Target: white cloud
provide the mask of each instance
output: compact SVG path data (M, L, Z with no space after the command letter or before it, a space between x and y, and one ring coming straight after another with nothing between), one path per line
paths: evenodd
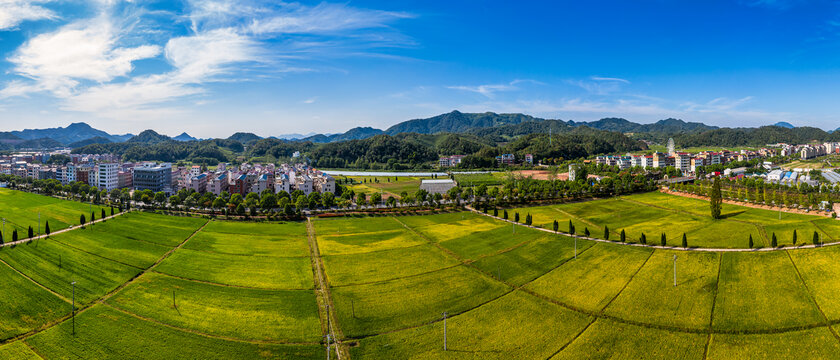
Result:
M592 76L585 80L568 80L565 82L579 87L587 91L588 93L598 95L605 95L617 92L622 89L622 85L626 85L630 84L630 81L620 78L612 77Z
M488 85L468 86L448 86L449 89L473 92L483 95L489 98L492 98L496 92L505 91L509 91L517 89L515 86L507 84L486 84Z
M343 31L384 27L389 23L397 19L413 17L406 13L359 9L350 7L345 4L338 4L322 3L313 7L308 7L295 4L287 6L278 13L263 19L253 19L247 29L254 34L276 33L285 34L314 34L333 33Z
M52 11L36 4L48 1L16 0L0 0L0 30L5 30L14 28L24 21L28 21L46 19L53 19L57 18L56 14Z
M108 82L117 77L129 75L133 68L132 62L138 60L157 56L161 51L159 46L145 45L134 47L118 47L119 31L105 15L93 19L75 22L62 27L54 32L39 35L26 42L8 60L14 64L13 71L19 75L32 80L32 82L14 81L0 92L3 96L22 95L28 92L47 91L59 96L68 96L81 80L88 80L98 82Z

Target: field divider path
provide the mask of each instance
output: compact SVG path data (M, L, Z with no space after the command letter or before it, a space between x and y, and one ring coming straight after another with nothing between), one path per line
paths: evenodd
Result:
M807 283L802 276L800 271L792 256L789 251L785 251L788 256L800 281L801 281L814 305L820 313L824 319L826 324L834 337L840 342L840 336L831 325L830 321L825 313L819 305L810 288Z
M704 350L703 357L704 360L707 358L709 348L711 340L713 333L713 326L714 314L719 288L723 253L719 253L718 256L719 259L717 276L716 278L715 289L712 301L712 305L710 313L709 326L709 332Z
M570 340L566 343L559 349L555 352L546 358L546 360L550 360L556 356L577 340L582 334L586 332L591 325L595 323L599 318L593 316L589 323L584 327Z
M151 266L141 271L130 279L101 297L77 309L75 313L80 314L97 304L104 304L104 302L121 290L132 283L141 276L149 271L163 261L176 250L183 246L189 240L204 228L209 223L209 219L178 245L163 255ZM0 345L18 340L24 340L39 333L49 329L66 321L72 318L72 314L68 314L49 323L37 329L19 335L4 341L0 341ZM37 284L32 278L26 277ZM60 297L66 301L66 298Z
M832 237L830 233L826 231L821 227L813 220L810 220L812 221L808 221L812 224L821 232L827 237L831 240L833 241L837 240L833 237Z
M797 249L809 249L828 246L840 245L840 241L829 243L825 243L818 245L813 244L791 247L785 246L773 248L769 247L748 249L744 248L685 248L674 246L667 246L632 243L627 242L623 243L615 241L601 239L574 234L570 234L562 232L556 232L552 230L532 225L528 225L488 214L482 212L470 206L464 207L472 212L498 220L537 230L560 235L597 242L608 243L616 245L642 247L654 249L659 249L679 251L721 252L751 252L774 251L781 251Z
M0 244L0 248L8 246L12 246L25 243L30 241L37 240L44 238L48 238L49 236L56 235L66 232L82 228L85 228L85 226L90 225L112 219L127 213L131 211L131 210L120 212L112 215L89 222L84 225L79 225L73 226L63 229L52 232L48 235L46 234L42 234L31 238L21 239L17 241Z
M596 224L586 219L578 217L579 216L570 213L566 211L559 209L555 207L551 207L551 209L552 209L559 213L568 217L572 218L589 225L596 229L600 227Z
M315 230L310 217L306 218L307 235L310 251L310 257L315 285L314 290L319 307L319 316L321 316L322 332L330 336L335 343L336 356L339 360L343 357L350 359L349 350L343 342L345 338L343 333L337 321L337 315L327 279L323 262L318 245ZM326 342L325 346L330 347L329 342Z

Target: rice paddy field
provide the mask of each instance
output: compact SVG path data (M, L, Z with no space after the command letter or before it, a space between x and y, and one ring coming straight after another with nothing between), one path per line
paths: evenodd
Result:
M78 229L27 244L0 248L0 359L313 359L326 357L326 334L335 335L340 343L329 350L343 359L652 359L837 358L840 350L839 246L781 249L773 251L683 251L587 240L512 224L470 211L417 216L390 216L310 219L305 222L247 223L132 212L87 229ZM554 214L568 213L576 224L600 230L600 220L645 232L644 218L694 219L703 227L702 205L657 194L643 194L623 198L545 207L542 214L529 209L537 223L550 226ZM738 227L797 229L805 223L833 232L819 220L784 214L781 223L772 223L769 214L725 205L725 232L739 238ZM726 244L722 235L705 245ZM600 213L618 208L609 217ZM75 319L71 313L73 300L76 304Z
M80 214L89 219L91 211L99 218L102 208L98 206L33 194L4 188L0 188L0 218L5 220L3 235L5 241L11 240L13 230L17 228L20 238L26 237L29 225L37 232L40 213L40 224L42 234L44 224L48 221L52 232L72 226L79 225ZM106 209L107 214L110 215L110 209Z
M574 225L576 234L582 235L588 228L591 237L604 239L604 226L610 230L609 240L619 240L620 231L625 230L626 242L639 243L642 233L646 236L648 244L660 244L660 234L665 233L667 245L681 246L682 235L686 234L689 247L698 248L749 248L749 237L753 238L754 248L771 247L772 235L776 234L778 246L789 246L811 244L815 231L825 244L840 241L840 221L820 216L787 213L727 204L723 204L723 219L715 220L711 218L708 201L654 192L598 200L543 206L508 209L511 219L517 211L523 220L528 213L532 215L534 225L551 230L554 220L559 221L559 231L569 232L569 221ZM797 244L792 243L794 230L797 234Z

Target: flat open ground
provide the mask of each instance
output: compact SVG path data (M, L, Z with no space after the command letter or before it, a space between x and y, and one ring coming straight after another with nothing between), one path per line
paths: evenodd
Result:
M87 229L77 230L0 251L0 359L167 359L176 358L227 359L324 358L326 350L322 339L329 332L339 335L343 359L404 359L474 358L527 359L632 358L652 359L835 358L840 348L836 327L840 318L837 278L840 274L840 246L760 252L705 252L637 247L578 239L514 225L470 212L419 216L313 219L311 229L303 223L245 223L131 213ZM670 207L643 205L663 202L659 194L594 202L573 212L596 219L605 208L632 204L654 218ZM725 206L725 212L740 221L767 222L765 214ZM700 216L702 205L688 202L670 216ZM312 264L322 264L327 287L322 290L316 282ZM73 291L70 281L76 281L75 336L69 315ZM443 350L444 312L446 316L447 352ZM784 225L794 226L804 220L791 216ZM326 304L330 304L330 332L326 325ZM614 222L634 223L625 217Z

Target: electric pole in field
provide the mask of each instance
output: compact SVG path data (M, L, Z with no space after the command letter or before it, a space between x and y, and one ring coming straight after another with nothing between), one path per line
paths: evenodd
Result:
M444 347L444 351L447 351L447 325L446 327L447 312L444 312L443 315L443 323L444 337L444 341L443 345Z
M72 313L72 334L75 335L75 287L76 281L71 282L71 283L73 287L72 296Z
M676 267L677 255L675 255L673 256L674 268L674 285L676 288L677 284L677 269Z

